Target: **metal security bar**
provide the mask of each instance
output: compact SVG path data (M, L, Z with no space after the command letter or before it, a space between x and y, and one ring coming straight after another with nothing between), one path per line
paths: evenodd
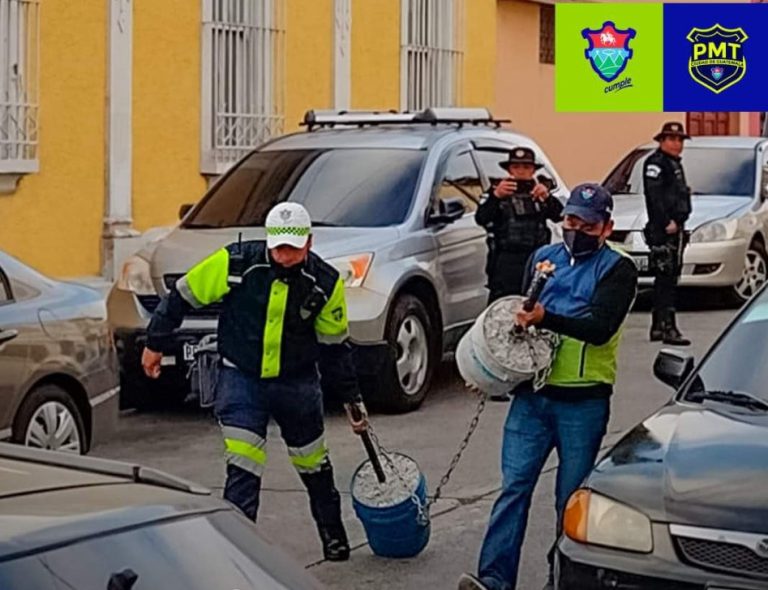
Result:
M285 0L204 0L203 31L203 93L202 172L208 174L220 174L254 147L283 131L284 124L285 76Z
M37 171L38 122L39 102L39 0L0 0L0 173L25 173Z
M465 17L464 0L402 0L401 87L401 108L408 111L417 111L432 107L452 107L461 104L461 97L464 45L464 27Z

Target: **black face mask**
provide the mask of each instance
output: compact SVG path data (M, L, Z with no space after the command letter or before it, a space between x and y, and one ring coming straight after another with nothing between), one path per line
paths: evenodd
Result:
M581 258L594 253L600 248L600 240L599 236L590 235L578 230L570 229L563 229L563 239L566 247L573 258Z

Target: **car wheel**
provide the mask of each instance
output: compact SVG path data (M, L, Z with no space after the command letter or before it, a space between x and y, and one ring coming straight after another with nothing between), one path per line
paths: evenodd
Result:
M47 384L34 389L22 402L14 422L13 433L13 441L30 447L80 454L85 454L88 449L88 444L81 412L68 392L57 385Z
M400 413L416 410L423 402L431 385L436 359L436 341L432 319L423 303L416 296L404 295L398 299L392 309L387 327L387 341L394 351L394 363L388 369L377 399L384 410Z
M733 299L735 303L743 303L750 299L754 293L756 293L768 279L768 255L764 246L759 242L753 242L747 250L745 256L745 264L742 276L740 280L733 288Z

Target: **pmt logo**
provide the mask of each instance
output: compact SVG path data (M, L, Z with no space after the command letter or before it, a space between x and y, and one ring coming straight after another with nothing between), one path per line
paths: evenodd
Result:
M634 51L629 48L629 41L636 37L636 32L633 28L617 29L613 21L605 21L601 29L594 30L586 28L581 31L582 37L588 41L589 46L585 51L585 56L591 64L592 68L604 82L613 82L625 69L629 60L633 57ZM626 78L620 82L611 84L604 89L606 93L623 89L632 86L632 78Z
M694 81L717 94L738 83L744 76L746 72L746 62L743 50L743 43L749 38L742 28L728 29L717 24L707 29L692 28L686 39L691 42L691 53L689 59L689 71Z

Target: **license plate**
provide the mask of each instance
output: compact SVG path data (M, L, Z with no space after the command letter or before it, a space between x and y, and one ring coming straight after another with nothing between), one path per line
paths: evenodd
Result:
M199 349L199 344L185 343L183 345L183 355L184 361L190 362L194 361L195 355Z
M649 266L649 261L648 256L633 256L633 260L635 263L639 271L643 272L648 270Z

